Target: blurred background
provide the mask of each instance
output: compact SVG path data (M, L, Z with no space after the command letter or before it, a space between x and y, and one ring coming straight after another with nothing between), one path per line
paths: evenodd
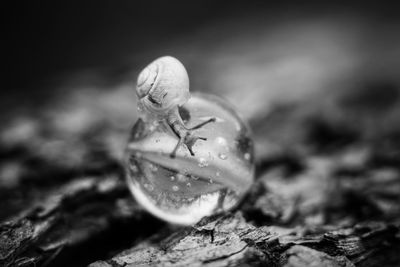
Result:
M315 1L298 4L287 1L276 3L265 3L261 1L196 1L189 3L185 1L160 2L136 1L87 1L78 3L42 1L34 2L4 9L6 17L6 33L1 37L6 46L6 73L2 91L9 100L18 93L18 103L32 103L59 94L70 94L73 89L58 91L59 87L74 86L93 86L110 87L134 82L138 70L158 56L169 54L181 59L189 70L193 90L216 90L224 94L228 91L236 91L247 99L261 99L255 95L261 92L266 100L283 95L285 100L298 98L305 89L310 92L333 86L336 91L353 87L360 83L396 83L398 68L399 26L398 9L395 3L374 1L322 3ZM242 93L238 88L245 88L247 94Z
M59 145L79 133L91 131L97 127L102 131L111 130L107 142L114 154L120 153L125 139L121 137L136 119L136 97L133 90L138 72L156 57L170 54L181 60L188 69L192 91L205 91L220 95L236 106L242 116L257 125L256 136L259 140L258 153L263 154L289 146L295 149L303 139L316 138L317 142L342 141L347 138L370 138L390 132L399 125L399 115L400 19L396 3L373 1L322 3L315 1L300 4L284 1L277 3L230 1L197 1L189 3L185 1L160 2L136 1L88 1L77 3L58 3L38 1L5 9L8 30L2 38L5 43L5 72L1 93L4 144L18 142L32 134L42 132L41 127L58 130L59 134L46 136L43 141L54 141ZM303 125L310 117L321 122L312 134ZM262 145L272 146L267 150ZM109 123L108 128L100 124Z
M264 181L271 192L279 192L285 202L273 206L286 208L281 218L267 216L271 222L325 224L352 223L373 217L388 221L399 218L400 122L400 14L396 3L377 1L340 2L313 1L302 3L287 1L100 1L36 1L3 8L6 30L2 36L5 70L0 91L0 222L28 213L28 207L53 203L75 188L69 182L90 183L87 177L98 176L110 178L121 175L120 162L130 129L137 119L135 85L139 71L158 56L171 55L181 60L188 70L192 91L210 92L226 98L250 124L254 132L258 179ZM110 199L110 209L130 217L129 204ZM86 263L99 258L98 250L91 256L80 261ZM131 241L114 240L119 250ZM292 204L296 206L297 215L285 213ZM297 176L291 187L285 177ZM86 238L78 232L79 242ZM328 207L321 208L321 198ZM148 225L160 227L158 221ZM110 248L102 248L106 256ZM114 186L106 181L105 188Z
M377 116L397 102L399 80L398 75L400 46L398 9L396 3L373 1L322 3L315 1L298 4L287 1L276 3L229 1L197 1L189 3L185 1L160 2L136 1L88 1L77 3L36 1L27 4L5 9L7 30L2 39L6 43L5 56L5 73L1 91L2 115L6 120L9 115L29 116L49 105L57 110L66 108L64 116L83 127L86 113L90 116L108 116L112 114L131 117L127 122L135 120L134 109L135 95L132 91L139 71L152 60L163 55L171 55L180 59L186 66L190 75L192 91L209 91L225 97L238 108L244 118L253 119L266 116L272 106L302 102L309 106L323 106L323 112L330 112L327 102L343 94L352 94L343 104L352 109L345 112L359 111L363 108L373 111L373 116ZM379 127L398 122L386 113L383 119L379 117ZM69 125L73 132L79 125ZM111 109L110 113L101 113L105 109ZM351 119L359 121L356 113Z

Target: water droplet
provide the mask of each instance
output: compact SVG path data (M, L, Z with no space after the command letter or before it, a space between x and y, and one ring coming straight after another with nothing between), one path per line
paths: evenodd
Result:
M218 156L220 159L225 160L228 158L226 154L222 153L219 153Z
M218 137L215 139L217 144L225 148L226 147L228 147L228 143L226 139L222 137Z
M158 167L156 165L152 164L150 164L150 167L149 165L151 171L154 172L158 171Z
M178 140L171 133L165 122L165 118L155 114L143 106L143 112L137 114L142 118L138 122L140 127L134 127L131 133L126 161L127 174L129 181L128 185L140 204L153 213L170 222L186 225L190 225L199 221L202 217L211 215L222 210L229 210L241 199L252 183L254 167L252 149L253 144L248 141L249 133L247 128L229 106L225 106L223 101L215 101L211 98L205 98L195 95L185 104L190 120L184 125L201 122L201 116L205 121L215 116L216 120L200 130L197 135L207 137L207 140L198 140L194 145L196 155L192 156L187 148L182 144L175 160L169 157ZM221 208L217 211L215 205L221 199L221 194L226 195ZM132 165L136 165L137 172L131 171ZM245 155L247 151L250 156L249 161ZM230 174L226 178L227 172L231 168ZM180 114L184 117L183 108ZM240 132L235 132L240 128Z
M131 164L130 166L130 170L134 173L137 173L138 171L138 169L136 165L135 164Z
M236 130L239 132L241 131L241 127L242 128L240 123L238 122L236 122L235 125Z
M209 166L208 165L208 163L206 159L202 158L201 159L200 157L198 166L202 168L205 167Z
M184 175L180 173L179 173L176 175L177 181L182 183L187 182L188 178Z
M246 153L245 152L244 157L246 160L250 160L250 153Z
M145 183L143 186L149 191L153 191L154 189L154 187L150 184Z
M172 190L176 192L177 191L179 191L179 187L177 185L173 185L175 186L172 186Z

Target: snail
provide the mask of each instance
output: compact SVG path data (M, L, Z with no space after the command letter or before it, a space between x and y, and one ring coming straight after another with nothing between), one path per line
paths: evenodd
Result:
M138 77L136 91L141 106L149 113L164 121L167 124L178 139L176 146L170 154L171 159L175 157L177 149L183 144L186 146L192 156L194 156L193 145L199 140L207 141L207 138L198 136L192 132L202 127L207 124L215 121L214 117L195 126L190 128L186 127L179 113L179 107L186 103L190 99L189 84L189 78L186 69L180 61L170 56L165 56L155 60L142 70Z
M197 222L203 217L229 210L238 204L254 181L254 152L250 128L240 117L232 106L223 99L213 95L189 92L189 79L185 68L180 61L172 57L167 56L156 59L138 74L136 92L138 99L139 117L133 127L126 147L125 166L128 187L139 204L155 216L174 224L191 225Z

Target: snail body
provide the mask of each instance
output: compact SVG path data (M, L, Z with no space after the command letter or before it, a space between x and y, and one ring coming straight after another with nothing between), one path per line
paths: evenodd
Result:
M193 131L211 122L215 122L215 117L188 129L184 124L179 112L178 108L187 102L190 98L189 85L189 78L186 70L182 63L175 58L169 56L165 56L155 60L142 70L138 77L136 91L141 106L145 113L155 116L158 120L162 120L167 124L178 139L178 143L170 154L171 158L175 157L177 149L183 144L187 147L191 155L194 156L193 147L197 140L207 140L206 138L195 135Z

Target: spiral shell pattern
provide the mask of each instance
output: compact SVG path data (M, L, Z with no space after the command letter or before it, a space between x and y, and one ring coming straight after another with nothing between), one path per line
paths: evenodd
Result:
M170 110L187 102L190 96L189 91L189 79L185 68L181 62L175 58L169 56L165 56L155 60L151 63L140 73L138 77L136 91L139 98L145 107L147 107L150 112L154 112L160 114L165 113Z

